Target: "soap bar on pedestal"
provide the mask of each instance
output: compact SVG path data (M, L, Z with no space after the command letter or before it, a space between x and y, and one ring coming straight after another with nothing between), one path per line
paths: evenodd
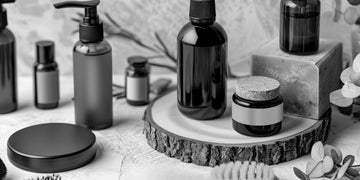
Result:
M261 48L253 54L251 65L251 72L253 76L264 76L273 78L279 81L281 85L280 92L284 99L284 113L294 115L306 118L318 119L330 108L329 96L330 92L340 88L340 75L342 68L342 43L321 39L319 50L316 54L312 55L301 56L288 54L280 50L279 45L279 39L277 38L272 41Z

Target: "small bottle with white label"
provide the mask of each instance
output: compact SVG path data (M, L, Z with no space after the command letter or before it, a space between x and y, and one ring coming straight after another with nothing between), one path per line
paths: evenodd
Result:
M55 59L54 54L54 42L50 41L38 41L36 44L36 56L37 60L34 65L34 98L35 98L34 102L36 107L40 109L52 109L58 107L59 97L59 75L58 66L54 59Z
M132 105L137 106L147 105L149 102L149 80L150 68L145 57L137 56L132 56L134 57L129 57L128 60L129 65L126 69L126 76L125 80L126 86L126 97L128 104Z

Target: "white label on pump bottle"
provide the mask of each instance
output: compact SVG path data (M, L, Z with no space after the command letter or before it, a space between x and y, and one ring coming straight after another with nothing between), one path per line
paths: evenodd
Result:
M135 101L147 101L149 97L149 79L146 77L141 78L137 77L127 77L126 82L126 97L128 100Z

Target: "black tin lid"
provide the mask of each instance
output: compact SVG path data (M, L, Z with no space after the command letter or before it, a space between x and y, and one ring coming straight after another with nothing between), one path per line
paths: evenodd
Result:
M14 165L22 169L29 171L41 173L53 173L67 171L81 167L92 161L96 154L96 148L95 144L96 138L94 134L89 130L83 127L77 125L58 123L51 123L47 124L42 124L29 127L20 130L11 135L8 141L8 158Z
M55 46L53 41L39 41L37 42L36 43L36 54L37 62L40 63L49 63L54 62L55 57L54 56L55 52L54 47Z

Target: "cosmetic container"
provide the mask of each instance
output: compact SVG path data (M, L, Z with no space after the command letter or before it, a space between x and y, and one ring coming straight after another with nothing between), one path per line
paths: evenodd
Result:
M55 173L67 171L79 168L91 162L96 155L97 147L95 134L90 130L78 125L59 123L48 123L44 124L40 124L20 129L10 136L7 142L7 153L9 161L18 168L28 171L39 173Z
M37 108L42 109L52 109L57 107L58 105L60 95L59 94L59 75L58 66L55 60L55 55L54 57L55 51L54 42L50 41L38 41L36 44L36 55L37 59L34 65L34 103Z
M319 0L281 0L280 11L280 48L284 51L288 53L302 55L313 54L317 52L319 48L320 17L320 9L321 4Z
M0 114L10 113L17 109L17 86L16 63L16 52L15 37L11 30L7 28L8 23L7 16L7 12L3 5L1 4L6 3L14 3L16 0L0 0Z
M233 129L239 133L244 135L258 137L264 137L273 135L278 133L281 129L282 122L283 116L283 100L279 92L280 87L280 83L274 79L269 78L260 76L253 76L240 79L236 82L236 91L232 97L233 102L232 105L232 121Z
M185 25L178 34L177 41L178 62L177 69L177 98L179 111L188 118L200 120L210 120L221 116L226 111L227 83L227 36L225 31L220 24L216 23L215 0L190 0L190 22Z
M96 10L101 0L94 0L90 1L72 1L62 2L55 4L55 8L84 8L85 11L83 19L79 25L79 40L75 45L73 49L74 79L75 120L76 124L86 127L90 129L99 130L112 126L113 122L112 86L112 49L109 43L104 39L103 24L100 20Z
M149 90L150 92L149 84L149 80L150 68L145 57L136 56L128 58L128 62L129 66L126 69L126 76L125 80L126 84L126 97L127 103L131 105L138 106L147 105L149 102Z

